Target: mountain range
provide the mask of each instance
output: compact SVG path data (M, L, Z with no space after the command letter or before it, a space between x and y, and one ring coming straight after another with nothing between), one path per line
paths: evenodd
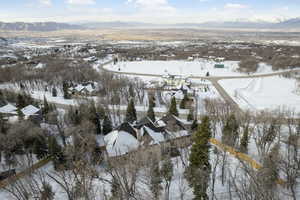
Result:
M69 30L73 30L108 28L222 28L245 29L300 29L300 18L291 19L275 23L267 22L232 21L222 22L217 22L191 23L169 24L156 24L137 22L122 22L118 21L108 22L95 22L72 24L64 23L48 22L44 22L28 23L22 22L8 23L0 22L0 30L13 31L46 31Z
M42 22L30 23L20 22L10 23L0 22L0 30L13 31L49 31L66 30L83 29L84 27L78 25L74 25L65 23L47 22Z

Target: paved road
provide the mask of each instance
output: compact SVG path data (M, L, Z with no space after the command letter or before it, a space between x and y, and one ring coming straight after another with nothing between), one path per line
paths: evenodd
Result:
M214 80L217 81L225 79L238 79L255 78L268 77L280 75L283 75L295 72L300 72L300 69L296 69L294 70L288 70L279 72L275 72L262 74L249 75L233 76L192 76L189 78L194 79L198 79L203 80L201 79L212 81ZM105 66L112 63L112 61L110 61L101 65L100 64L100 69L104 71L113 73L117 74L135 76L154 77L154 78L157 77L161 78L162 76L163 75L154 74L129 72L113 71L105 68Z
M278 72L277 72L262 74L251 75L233 76L192 76L189 78L194 79L206 80L210 81L217 90L222 97L231 107L231 108L239 113L243 113L242 109L239 106L233 99L218 82L219 80L234 79L258 78L275 76L279 75L283 75L296 72L300 72L300 69L296 69L294 70L289 70ZM162 76L163 75L151 74L140 73L128 72L112 71L105 68L105 65L112 63L110 62L104 64L100 66L100 69L104 71L123 75L138 76L150 77L161 78Z
M239 106L225 90L218 82L217 80L213 79L210 80L213 85L217 90L218 92L226 102L230 105L231 109L235 111L239 114L242 114L243 112L243 111Z

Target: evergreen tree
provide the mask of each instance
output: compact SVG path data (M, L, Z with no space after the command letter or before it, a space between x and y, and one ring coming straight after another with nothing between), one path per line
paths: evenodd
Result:
M91 101L88 107L88 112L86 113L87 115L88 120L90 121L95 125L97 125L97 113L96 106L94 101Z
M66 160L64 155L63 152L62 148L58 143L55 137L54 136L50 136L48 139L48 146L49 152L48 154L54 158L54 162L53 162L55 170L56 168L57 170L58 165L65 164Z
M63 89L64 99L70 99L70 95L68 89L69 91L69 84L65 81L63 81Z
M194 120L193 121L193 122L191 126L191 130L194 131L197 129L198 125L198 120L196 119Z
M150 179L151 177L150 184L150 188L153 195L154 199L159 199L159 197L161 193L162 188L161 183L162 185L162 179L160 169L159 162L157 160L153 160L150 167Z
M222 142L227 145L234 147L236 143L236 141L238 137L238 133L239 125L234 114L231 114L227 119L224 127L223 128Z
M50 107L47 100L45 96L44 95L43 106L43 112L44 116L48 114L50 110Z
M0 113L0 134L3 133L1 134L6 134L6 132L7 132L9 128L9 124L5 121L3 114Z
M17 96L17 101L16 105L18 109L21 109L27 106L26 103L25 96L24 95L19 93Z
M49 155L56 157L61 155L59 154L62 154L62 148L58 143L55 137L54 136L50 136L48 139Z
M105 135L107 135L109 133L113 130L112 125L112 123L110 119L106 114L103 121L102 133Z
M189 113L187 117L187 121L190 121L188 122L193 121L194 121L194 117L193 113L191 109L189 109Z
M39 135L39 136L35 138L33 150L33 153L36 154L37 158L40 159L41 159L47 156L48 152L48 147L47 142L45 137L41 135Z
M134 102L134 101L132 98L129 103L127 108L125 122L133 123L133 122L137 120L137 116L135 107Z
M152 108L153 104L149 104L149 107L147 113L147 117L150 117L148 118L152 120L152 122L155 122L155 114L153 106Z
M211 167L209 161L209 148L210 150L209 140L211 136L210 122L209 117L205 116L202 120L201 124L199 126L197 131L193 137L193 143L189 159L190 163L186 171L186 177L190 185L193 189L193 192L196 200L207 200L208 198L207 191L209 179L209 175L211 170Z
M248 151L249 135L249 129L248 125L247 125L244 130L244 131L240 144L240 151L243 153L247 153Z
M57 90L54 86L52 90L52 95L53 97L57 97Z
M186 109L186 104L189 99L187 95L188 94L185 94L183 99L182 99L179 107L181 108L179 109Z
M131 98L134 98L135 96L134 90L132 84L130 84L129 89L129 94Z
M155 105L155 98L156 97L153 96L149 97L149 107L153 107L154 109Z
M104 119L105 115L106 117L105 108L104 110L103 106L99 105L97 108L97 111L100 119Z
M24 115L22 111L20 110L22 109L17 109L18 119L20 121L24 120Z
M171 114L178 117L179 115L177 107L177 105L175 97L172 97L171 102L170 108L169 109L168 114Z

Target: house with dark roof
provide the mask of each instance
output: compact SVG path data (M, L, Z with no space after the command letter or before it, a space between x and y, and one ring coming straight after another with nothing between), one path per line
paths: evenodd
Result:
M160 127L155 125L148 117L144 117L144 118L137 122L134 126L134 128L136 128L138 135L138 139L141 143L143 145L147 145L158 144L161 142L165 141L166 135L165 127Z
M129 133L131 135L137 139L138 137L138 136L137 132L131 124L127 122L123 123L115 129L119 131L119 132L122 131Z
M187 124L182 120L175 116L171 114L167 114L159 120L157 121L156 122L157 125L164 125L166 130L170 132L177 132L183 130L187 130Z

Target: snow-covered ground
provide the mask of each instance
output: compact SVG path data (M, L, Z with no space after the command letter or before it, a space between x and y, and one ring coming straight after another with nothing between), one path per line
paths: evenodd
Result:
M215 68L215 64L220 64L220 63L216 62L212 60L204 59L197 59L199 60L191 61L180 60L174 61L144 61L124 62L120 62L115 65L113 63L105 66L106 69L114 71L125 72L129 72L145 74L166 75L168 74L186 76L206 76L207 72L209 72L210 76L238 76L247 75L246 73L242 73L237 70L239 66L239 61L225 61L221 63L222 64L224 64L225 68ZM252 74L257 74L272 73L272 67L261 62L258 71Z
M297 80L285 78L280 76L272 76L274 77L269 77L250 79L234 79L224 80L218 81L221 85L228 93L239 105L243 109L257 110L261 110L268 109L269 110L281 108L290 109L300 113L300 94L297 90L298 86Z
M196 61L145 61L125 62L121 62L115 65L112 64L105 67L110 70L116 71L127 72L151 74L163 75L167 74L178 75L187 75L185 76L194 75L205 76L208 71L212 76L229 75L240 75L242 74L236 71L238 67L238 61L226 61L222 64L226 65L224 69L218 69L214 68L216 62L204 59L200 59Z

